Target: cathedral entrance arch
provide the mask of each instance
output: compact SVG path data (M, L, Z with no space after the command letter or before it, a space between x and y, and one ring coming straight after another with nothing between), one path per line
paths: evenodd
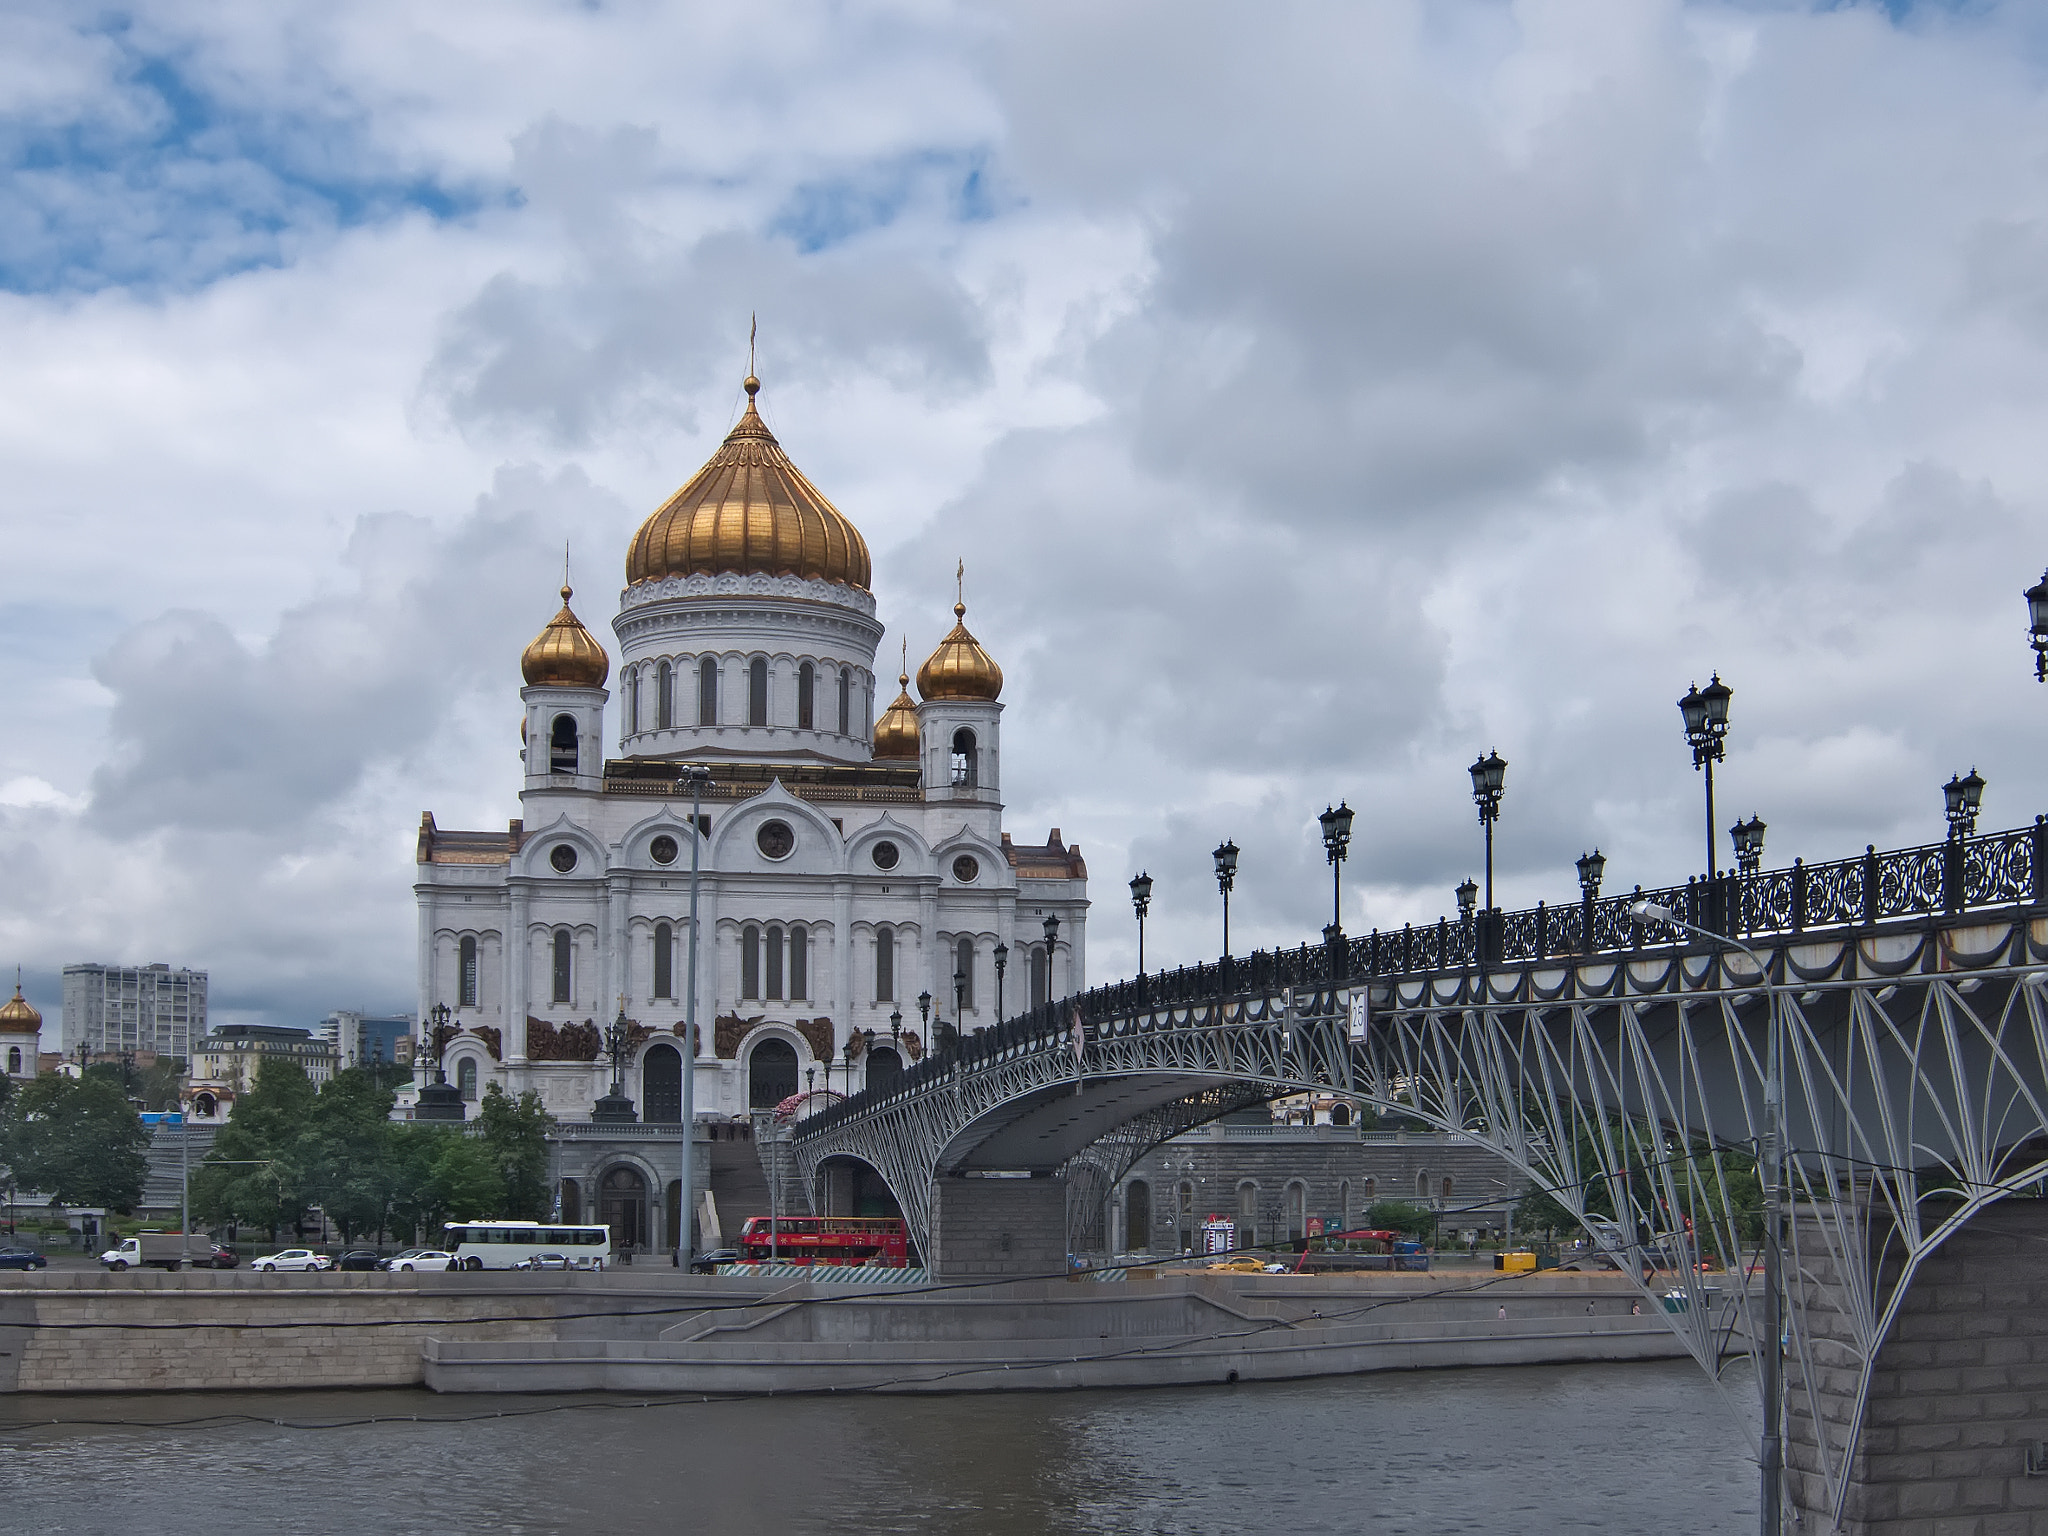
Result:
M642 1100L645 1123L679 1124L682 1114L681 1074L682 1060L679 1050L665 1043L656 1043L647 1050L642 1060Z
M756 1044L749 1056L749 1107L755 1109L771 1109L798 1091L798 1061L795 1049L786 1041L770 1037Z
M614 1252L624 1252L647 1247L649 1236L648 1187L644 1176L632 1166L618 1165L602 1174L599 1186L599 1220L610 1228Z

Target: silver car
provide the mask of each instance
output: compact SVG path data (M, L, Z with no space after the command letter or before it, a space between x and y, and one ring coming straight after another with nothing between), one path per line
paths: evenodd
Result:
M453 1267L453 1256L441 1250L423 1250L418 1252L404 1254L391 1262L391 1271L409 1272L418 1271L445 1271Z

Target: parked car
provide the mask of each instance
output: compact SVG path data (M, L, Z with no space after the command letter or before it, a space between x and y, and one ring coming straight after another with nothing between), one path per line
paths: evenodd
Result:
M379 1267L379 1256L372 1250L358 1250L345 1251L334 1265L337 1270L348 1271L376 1271Z
M566 1255L558 1252L542 1252L525 1259L517 1261L512 1267L516 1269L539 1270L567 1270L574 1267Z
M215 1244L213 1249L212 1264L215 1269L233 1269L240 1263L239 1256L233 1249L224 1245Z
M333 1268L333 1260L327 1256L304 1248L292 1248L252 1260L252 1266L256 1271L267 1273L283 1271L324 1271Z
M714 1274L720 1265L739 1263L742 1256L737 1247L723 1247L698 1254L691 1261L691 1272L703 1274Z
M395 1255L379 1258L377 1268L388 1271L396 1268L401 1260L413 1259L430 1251L420 1248L408 1248Z
M41 1269L47 1267L47 1260L41 1252L23 1248L0 1249L0 1270L20 1270Z
M393 1270L406 1272L421 1271L446 1271L452 1267L452 1254L438 1250L413 1250L394 1259L390 1266Z

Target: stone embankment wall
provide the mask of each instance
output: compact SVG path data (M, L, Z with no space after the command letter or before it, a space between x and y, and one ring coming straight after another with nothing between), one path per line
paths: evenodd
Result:
M0 1276L0 1392L256 1389L416 1385L422 1381L422 1343L429 1336L456 1338L479 1333L506 1340L554 1338L563 1325L591 1312L636 1313L674 1308L677 1294L622 1275L434 1274L341 1274L151 1273L43 1273Z
M2028 1475L2029 1448L2048 1439L2048 1201L2009 1201L1981 1211L1926 1262L1911 1286L1872 1375L1860 1455L1852 1463L1841 1531L1847 1536L1894 1536L1938 1532L1948 1536L2048 1536L2048 1475ZM1816 1381L1822 1416L1837 1444L1853 1412L1857 1373L1840 1315L1831 1304L1840 1294L1834 1267L1820 1243L1801 1241L1805 1285L1815 1334ZM1828 1531L1830 1508L1816 1446L1816 1426L1795 1356L1788 1356L1787 1495L1811 1527ZM1940 1212L1929 1206L1924 1219L1938 1221Z

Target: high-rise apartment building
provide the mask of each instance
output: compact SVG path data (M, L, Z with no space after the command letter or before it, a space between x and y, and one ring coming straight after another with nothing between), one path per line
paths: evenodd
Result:
M85 963L64 967L62 1039L65 1053L74 1057L82 1046L91 1054L149 1051L190 1061L193 1044L206 1033L208 973L155 963L137 968Z
M414 1021L410 1014L378 1016L351 1010L339 1010L329 1014L315 1030L317 1036L335 1047L341 1068L407 1064L411 1061Z

